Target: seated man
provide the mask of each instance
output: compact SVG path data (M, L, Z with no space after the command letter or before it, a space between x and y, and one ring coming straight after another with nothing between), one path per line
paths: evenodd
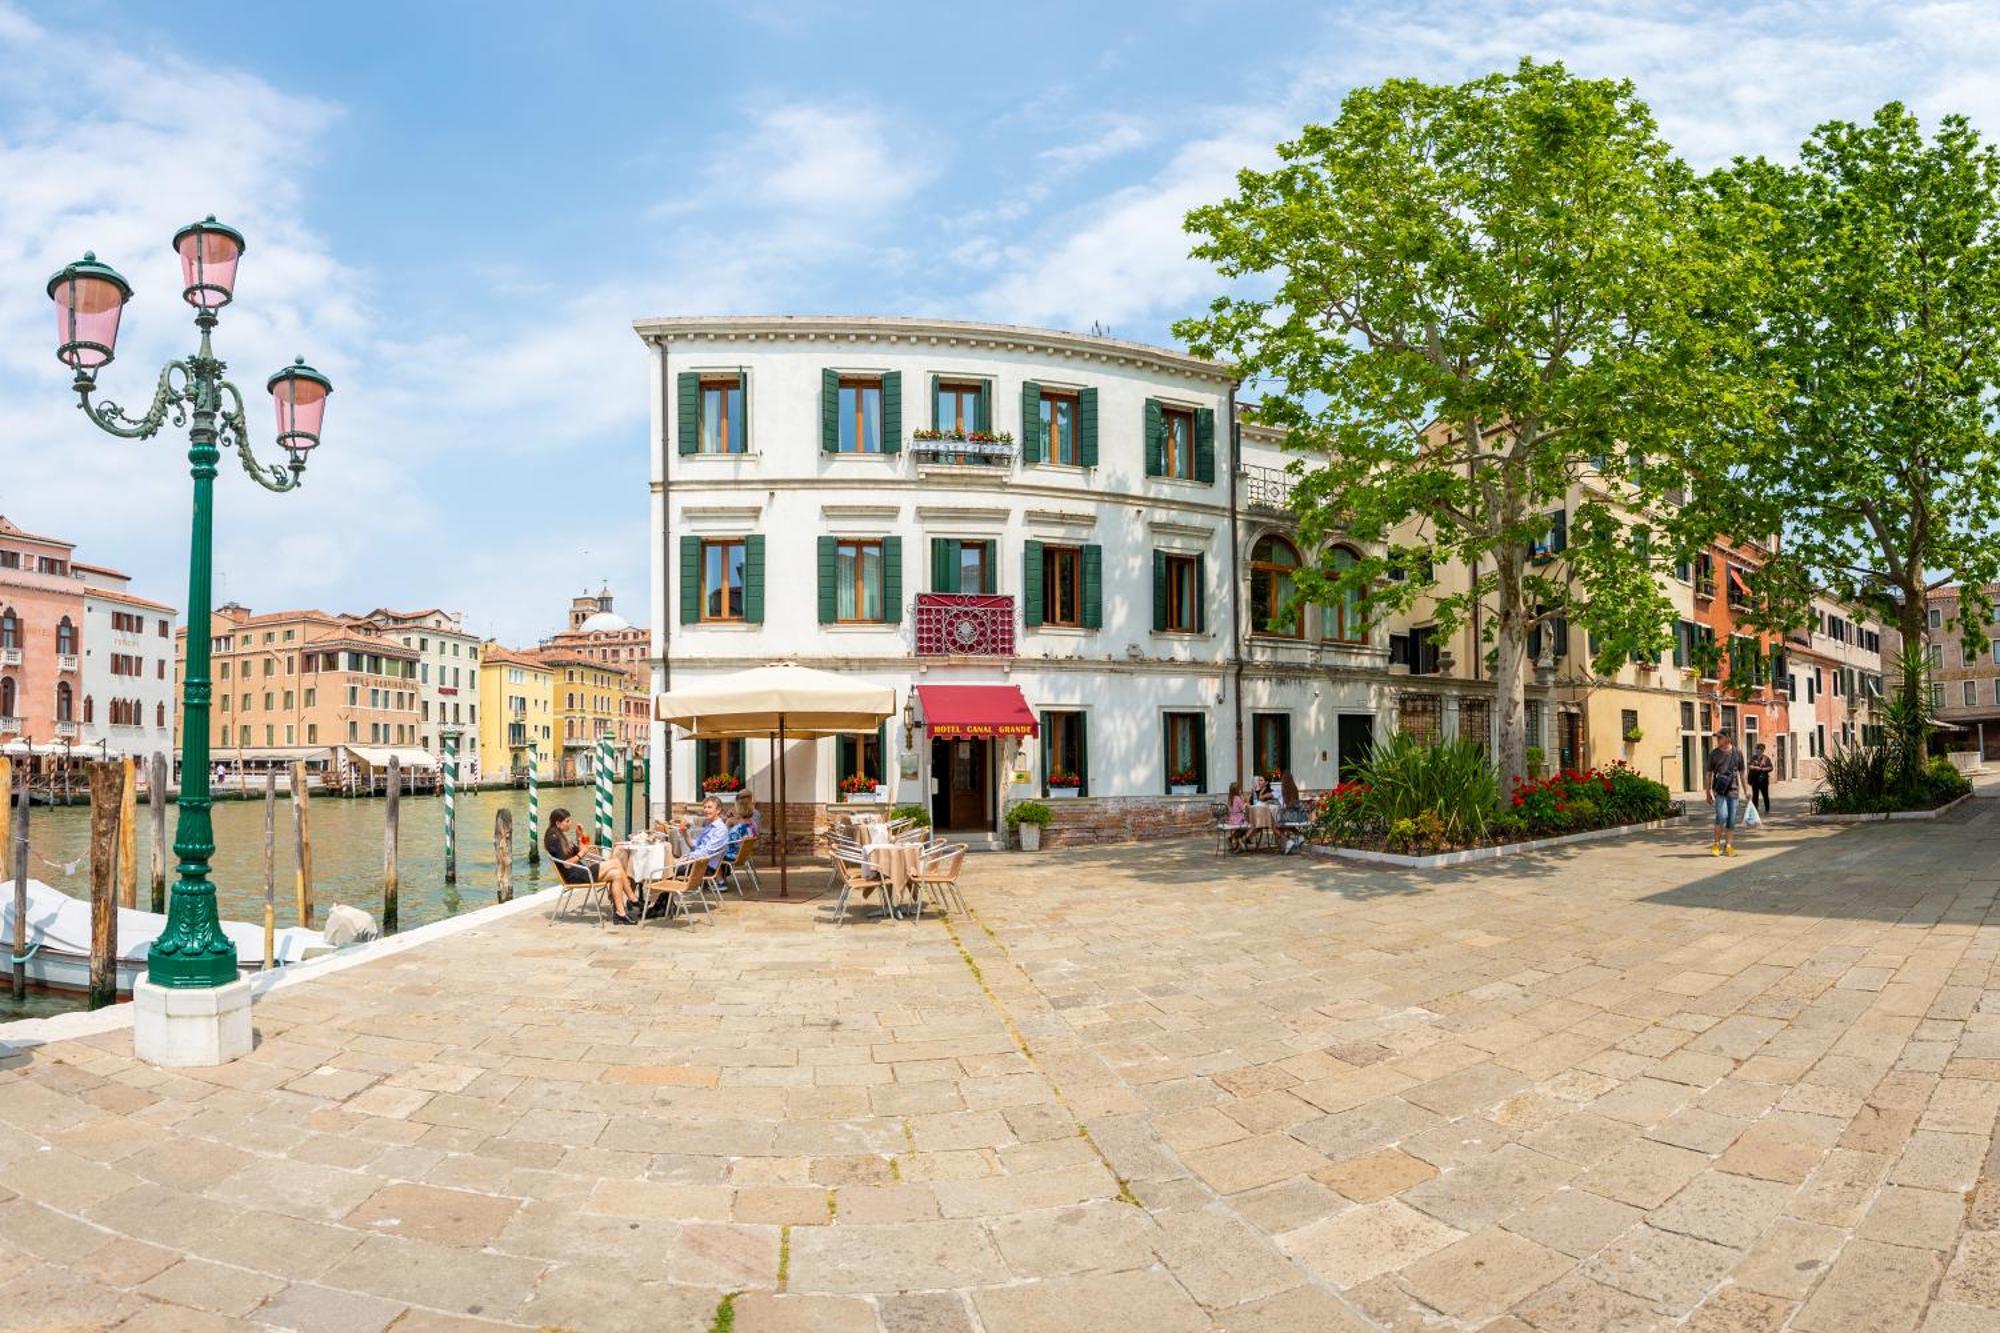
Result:
M678 863L682 866L698 858L706 858L711 873L719 867L730 841L729 825L722 812L722 801L711 794L702 803L703 826L692 840L687 855Z
M551 812L549 824L544 840L544 849L565 884L586 884L601 882L605 885L612 904L615 919L621 924L635 924L628 909L633 893L629 873L619 863L603 861L601 852L584 844L582 835L567 809L557 808Z

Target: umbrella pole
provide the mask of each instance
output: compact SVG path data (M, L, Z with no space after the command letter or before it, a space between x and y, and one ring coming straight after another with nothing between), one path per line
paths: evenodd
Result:
M788 854L786 846L786 837L788 818L786 802L787 782L784 759L785 715L781 712L779 716L778 741L779 835L778 845L781 891L781 897L789 898L788 867Z

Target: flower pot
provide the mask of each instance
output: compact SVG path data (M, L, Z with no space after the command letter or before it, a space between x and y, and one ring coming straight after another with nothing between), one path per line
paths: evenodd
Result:
M1049 799L1073 799L1079 796L1081 788L1067 787L1051 787L1048 792Z
M1031 852L1039 850L1041 845L1042 828L1038 825L1023 823L1016 826L1021 850Z
M1170 784L1169 794L1177 797L1198 795L1197 786L1192 784Z

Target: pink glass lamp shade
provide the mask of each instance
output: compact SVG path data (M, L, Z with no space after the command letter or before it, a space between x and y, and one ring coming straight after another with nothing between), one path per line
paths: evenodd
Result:
M204 220L182 228L174 237L174 248L181 260L184 282L184 299L199 309L214 311L232 300L237 266L246 245L240 232L216 221L214 215L208 215Z
M55 306L58 323L58 359L80 372L92 371L112 361L123 307L133 290L117 271L96 261L94 252L87 252L81 261L68 265L51 278L46 289Z
M302 357L271 377L266 383L275 404L279 445L292 452L295 465L302 466L304 454L318 444L328 395L331 391L330 381L322 374L306 365Z

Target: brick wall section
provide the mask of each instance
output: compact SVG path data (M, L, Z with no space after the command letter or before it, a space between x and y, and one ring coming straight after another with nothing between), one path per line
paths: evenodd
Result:
M1055 817L1044 832L1043 847L1069 847L1139 841L1165 837L1178 837L1208 831L1214 824L1213 808L1218 798L1208 796L1186 797L1080 798L1048 802Z

